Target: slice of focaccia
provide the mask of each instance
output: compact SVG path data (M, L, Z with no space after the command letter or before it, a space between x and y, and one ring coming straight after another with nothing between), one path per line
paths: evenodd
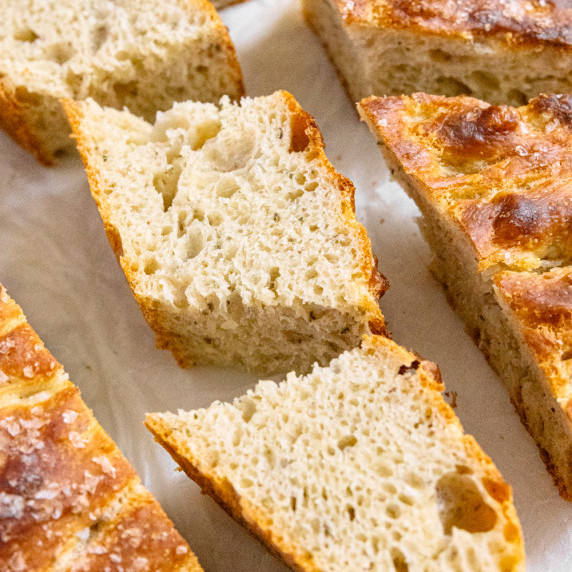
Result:
M222 365L236 364L255 371L272 372L309 369L316 360L324 364L344 350L359 345L363 333L384 331L384 320L376 301L387 286L377 271L365 229L355 220L353 184L334 170L325 155L321 134L311 116L304 112L291 95L280 91L270 96L243 100L240 105L223 98L219 106L186 101L159 115L154 125L125 112L102 108L92 101L65 104L88 174L91 190L100 210L110 240L148 322L157 334L158 346L170 349L181 365L205 364Z
M96 420L59 364L27 323L22 311L9 297L0 284L0 569L4 571L101 571L105 570L172 571L198 572L202 570L195 557L151 494L143 487L134 470Z
M512 493L493 464L471 436L464 435L460 423L439 392L443 389L437 367L416 357L383 336L365 337L362 347L344 353L324 368L316 366L308 376L298 377L291 373L282 384L262 380L255 389L231 403L218 403L198 411L147 415L146 425L188 475L234 517L267 544L295 570L341 572L360 570L380 571L524 571L524 554L520 527L512 501Z
M157 111L169 108L173 102L183 100L216 101L225 94L238 99L243 93L242 76L228 32L211 4L204 0L7 0L0 3L0 124L22 147L34 153L43 164L51 164L59 154L75 147L69 136L69 125L59 100L64 97L81 100L91 97L104 105L120 109L126 107L139 116L153 120Z
M371 95L379 96L407 94L419 91L450 96L467 94L496 103L519 105L542 93L570 93L572 89L572 6L568 0L553 0L545 2L490 0L303 0L306 19L320 38L354 102Z
M571 96L541 96L520 109L492 105L468 97L448 98L418 94L411 97L369 98L360 103L362 117L378 137L390 169L418 205L423 215L421 227L433 250L435 274L444 285L451 304L466 323L469 331L505 384L522 420L540 447L544 459L564 498L572 500L572 100Z

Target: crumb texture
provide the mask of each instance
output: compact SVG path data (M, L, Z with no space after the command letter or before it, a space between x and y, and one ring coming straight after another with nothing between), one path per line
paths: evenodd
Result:
M572 498L572 386L570 370L572 343L572 245L570 230L572 222L572 163L570 157L572 137L572 99L566 95L544 95L519 108L490 105L468 97L448 98L418 94L411 97L369 98L361 103L362 116L379 137L388 163L424 213L423 230L435 253L435 272L445 286L451 302L507 386L510 395L526 426L535 438L564 498Z
M435 366L420 361L387 338L368 337L361 348L344 353L326 368L317 367L305 378L290 374L285 382L261 381L253 391L231 403L218 403L198 411L147 415L147 426L187 472L237 518L266 541L296 570L411 570L505 570L523 570L522 539L509 488L472 438L463 435L462 427L439 393L442 388Z
M307 20L320 38L341 76L352 99L356 101L371 95L384 96L422 92L452 96L467 94L493 103L519 105L543 93L570 93L572 89L572 9L568 1L524 2L517 0L412 1L406 0L304 0L304 9Z
M236 99L243 93L241 74L227 31L212 6L204 0L72 0L65 0L55 3L36 0L7 0L0 9L0 99L4 99L5 115L1 125L21 143L37 153L44 162L52 162L56 155L74 146L69 139L69 126L59 102L60 98L85 99L91 96L102 104L119 109L126 107L139 116L153 120L157 111L169 108L174 101L193 99L201 101L217 101L224 93Z
M189 102L177 104L151 125L127 113L102 108L92 101L67 107L89 175L92 192L98 204L111 241L144 312L158 336L158 344L171 349L181 364L237 364L249 369L271 372L309 368L314 361L325 363L345 349L359 345L363 332L383 330L383 319L376 301L387 285L376 269L366 233L356 220L353 207L354 186L334 170L324 154L321 136L312 118L302 110L290 95L280 91L272 96L243 100L239 106L224 98L219 106Z
M20 309L0 285L0 569L15 572L30 570L77 571L116 569L148 571L154 570L201 571L198 562L150 493L141 484L136 474L110 438L106 435L82 400L78 390L27 323Z

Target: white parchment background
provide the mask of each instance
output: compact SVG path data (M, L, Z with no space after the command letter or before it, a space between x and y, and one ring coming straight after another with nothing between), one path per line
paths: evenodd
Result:
M138 309L107 241L79 159L69 159L56 168L44 169L0 133L0 280L23 308L33 327L64 366L105 429L111 434L192 547L207 572L283 571L287 570L184 476L174 471L174 464L143 427L144 412L195 408L209 405L215 399L233 399L255 383L255 378L234 371L203 368L180 370L168 352L155 350L153 336ZM416 208L395 183L389 183L387 171L372 136L358 119L318 41L305 26L297 0L252 0L222 13L238 51L249 95L266 95L280 88L290 91L317 120L326 141L328 155L336 168L355 182L358 219L367 227L383 273L390 279L391 289L380 302L395 340L439 364L448 389L458 393L458 414L467 432L474 434L514 489L515 503L524 528L529 572L572 571L572 505L560 499L531 438L520 423L503 388L465 332L427 270L430 254L415 225Z

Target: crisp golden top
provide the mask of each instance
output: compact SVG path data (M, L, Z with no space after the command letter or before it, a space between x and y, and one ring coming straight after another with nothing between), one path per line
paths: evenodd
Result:
M473 242L481 270L500 264L506 267L533 270L569 263L572 259L572 131L572 96L541 96L531 101L528 106L516 109L503 106L493 106L469 97L450 98L416 94L411 97L371 98L362 102L362 109L383 140L401 163L406 173L417 179L440 208L458 223Z
M362 113L390 154L395 156L420 193L439 213L443 219L457 225L471 242L477 266L485 278L492 277L499 298L518 322L532 354L549 379L554 393L572 420L572 230L572 96L540 96L519 109L502 106L492 106L469 97L450 98L416 94L411 97L370 98L361 102Z
M334 0L347 23L379 27L403 28L426 34L461 37L469 39L495 38L510 44L551 44L572 48L572 5L570 0L375 0Z
M113 569L136 570L201 570L195 558L150 493L143 488L132 467L99 425L81 398L79 391L67 378L62 368L27 323L22 312L0 284L0 570L52 570L56 564L60 569L95 570Z
M568 415L572 420L572 385L570 381L572 374L572 267L557 268L542 274L505 271L495 276L495 286L498 293L523 327L524 338L540 366L550 381L554 393L565 408Z

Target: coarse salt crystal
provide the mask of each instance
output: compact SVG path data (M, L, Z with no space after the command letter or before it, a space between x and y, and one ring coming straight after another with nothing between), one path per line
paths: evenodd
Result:
M34 377L34 369L32 366L28 365L23 368L23 373L25 377L30 378Z
M110 461L108 457L104 456L99 456L101 457L96 457L91 460L100 466L104 473L115 477L116 473L116 469L115 468Z
M188 552L188 548L184 545L179 545L176 549L176 554L179 555L185 554Z
M7 383L9 379L9 376L7 375L2 371L0 371L0 383Z
M73 423L78 416L78 414L76 411L68 409L62 413L62 416L64 423L68 424Z

